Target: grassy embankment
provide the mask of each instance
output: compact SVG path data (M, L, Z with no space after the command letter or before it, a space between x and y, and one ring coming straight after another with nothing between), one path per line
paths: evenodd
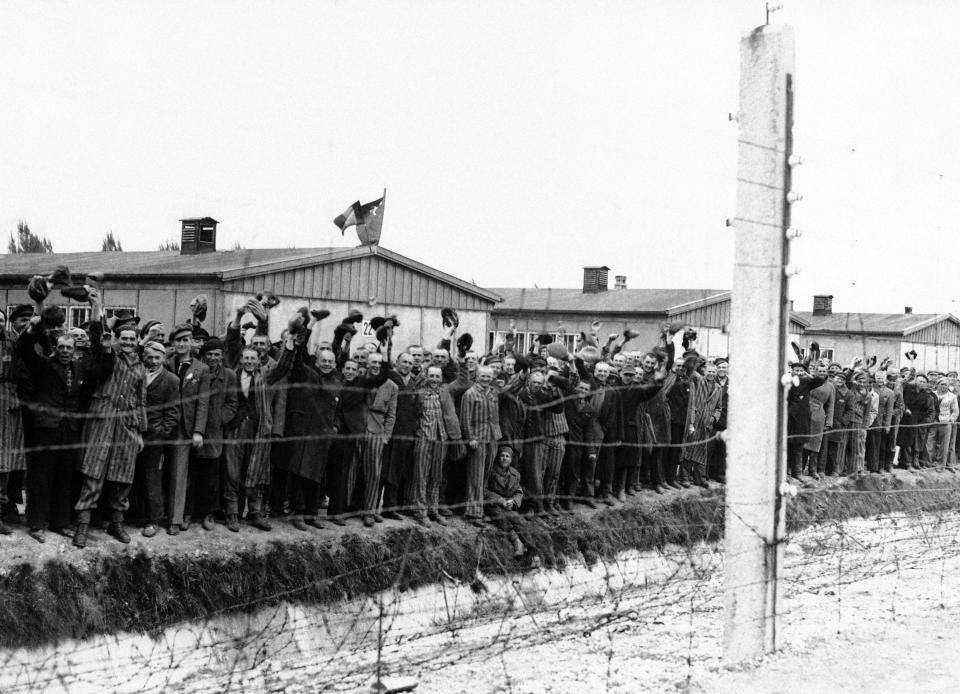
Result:
M317 532L310 540L251 545L238 542L236 551L214 557L177 554L148 556L143 553L121 552L99 556L87 564L54 560L39 568L27 563L7 567L0 578L0 647L19 647L118 631L158 632L172 624L285 600L310 604L326 604L397 585L411 587L437 582L445 575L470 582L478 570L488 574L516 572L523 568L503 534L492 528L481 531L454 521L449 528L424 528L411 524L331 537ZM639 502L570 516L524 522L524 537L547 567L561 568L570 560L599 561L631 549L652 549L670 544L687 546L722 539L724 516L722 489L654 498L643 494ZM933 512L959 508L960 475L932 474L847 480L830 488L859 493L833 493L818 489L803 490L787 503L788 529L796 530L812 524L879 514Z

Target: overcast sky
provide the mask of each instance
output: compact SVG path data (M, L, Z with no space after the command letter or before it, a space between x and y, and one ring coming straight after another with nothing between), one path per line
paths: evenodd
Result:
M85 2L5 2L0 5L0 95L0 231L5 238L23 218L60 251L95 250L110 229L128 250L154 250L161 240L178 238L180 217L210 215L220 220L219 248L351 246L358 242L350 229L344 238L331 220L355 200L372 201L388 189L382 246L484 286L578 286L584 264L606 264L632 287L731 287L734 233L722 223L734 214L737 128L726 116L737 109L739 39L763 19L763 2L530 2L201 2ZM791 288L798 309L810 308L812 293L833 293L835 310L960 312L960 265L956 239L960 206L960 104L956 37L960 31L960 2L810 2L787 1L773 21L793 25L797 44L796 151L808 160L795 174L794 188L805 196L793 215L804 236L794 244L793 259L802 269Z

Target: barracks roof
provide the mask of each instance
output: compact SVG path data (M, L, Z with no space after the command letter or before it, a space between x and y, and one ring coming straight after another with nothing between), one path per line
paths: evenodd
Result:
M103 272L106 279L160 279L171 278L233 280L249 275L259 275L376 256L391 261L492 303L501 298L491 291L425 265L382 247L375 246L293 249L241 249L182 255L179 251L146 251L10 254L0 255L0 280L24 281L34 274L49 274L58 265L67 266L72 274Z
M802 311L796 313L810 323L805 333L845 333L906 336L942 321L949 320L956 323L958 319L951 314L879 313L833 313L815 316L812 312Z
M493 292L503 297L503 301L495 307L494 311L517 311L607 313L623 313L627 314L646 313L664 314L674 308L707 299L729 299L729 290L716 289L616 289L593 293L585 293L579 288L492 288Z

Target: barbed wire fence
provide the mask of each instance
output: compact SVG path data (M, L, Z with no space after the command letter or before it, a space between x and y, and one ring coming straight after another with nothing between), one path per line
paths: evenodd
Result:
M212 561L214 568L167 587L173 600L192 592L196 599L192 613L176 617L132 592L126 598L135 605L124 621L124 633L113 633L110 621L94 622L78 641L59 634L49 643L7 650L1 677L4 691L109 689L145 691L225 689L235 691L357 691L369 687L379 674L412 676L427 684L471 688L450 673L487 677L485 684L517 692L564 663L550 662L549 648L575 643L589 662L577 676L607 690L630 689L626 673L635 671L682 677L689 687L702 675L704 663L718 663L724 556L720 544L724 511L721 485L659 496L646 493L624 505L555 518L542 513L524 516L524 536L539 557L539 566L520 563L510 556L507 531L495 526L424 529L390 522L384 530L319 531L307 539L285 536L275 543L261 542ZM789 502L781 616L789 626L793 604L806 595L831 594L838 634L848 618L846 587L890 576L889 619L896 620L897 595L905 575L918 570L939 572L936 600L948 603L944 587L960 547L960 479L948 472L932 471L843 478L801 487ZM148 574L167 561L167 572L185 571L184 564L151 552L148 541L135 550L57 566L62 588L68 576L100 572L102 596L111 594L104 583L127 580L114 562L138 563ZM3 578L4 604L57 597L53 564L18 576L8 567ZM287 582L267 575L253 557L288 543L290 552L272 556L287 559L299 550L304 561L286 566ZM208 583L218 570L231 579L246 564L252 573L231 600L230 587ZM324 571L322 565L337 566L336 552L363 550L363 560L346 570ZM23 590L28 583L46 580L47 593ZM524 653L545 659L543 664L520 663ZM183 562L212 562L186 552ZM82 592L71 594L87 601L96 595Z

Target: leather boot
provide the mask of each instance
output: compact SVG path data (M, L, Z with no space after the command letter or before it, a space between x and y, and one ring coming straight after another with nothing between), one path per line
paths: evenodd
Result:
M73 545L79 548L85 548L87 544L89 525L89 523L78 523L76 529L73 540Z
M227 515L227 527L229 531L235 532L239 532L240 526L238 518L238 514L232 513Z
M272 525L264 517L257 513L253 513L248 516L248 521L250 525L264 531L272 531Z
M107 532L121 543L127 544L130 542L130 538L123 526L121 522L111 522L108 527Z

